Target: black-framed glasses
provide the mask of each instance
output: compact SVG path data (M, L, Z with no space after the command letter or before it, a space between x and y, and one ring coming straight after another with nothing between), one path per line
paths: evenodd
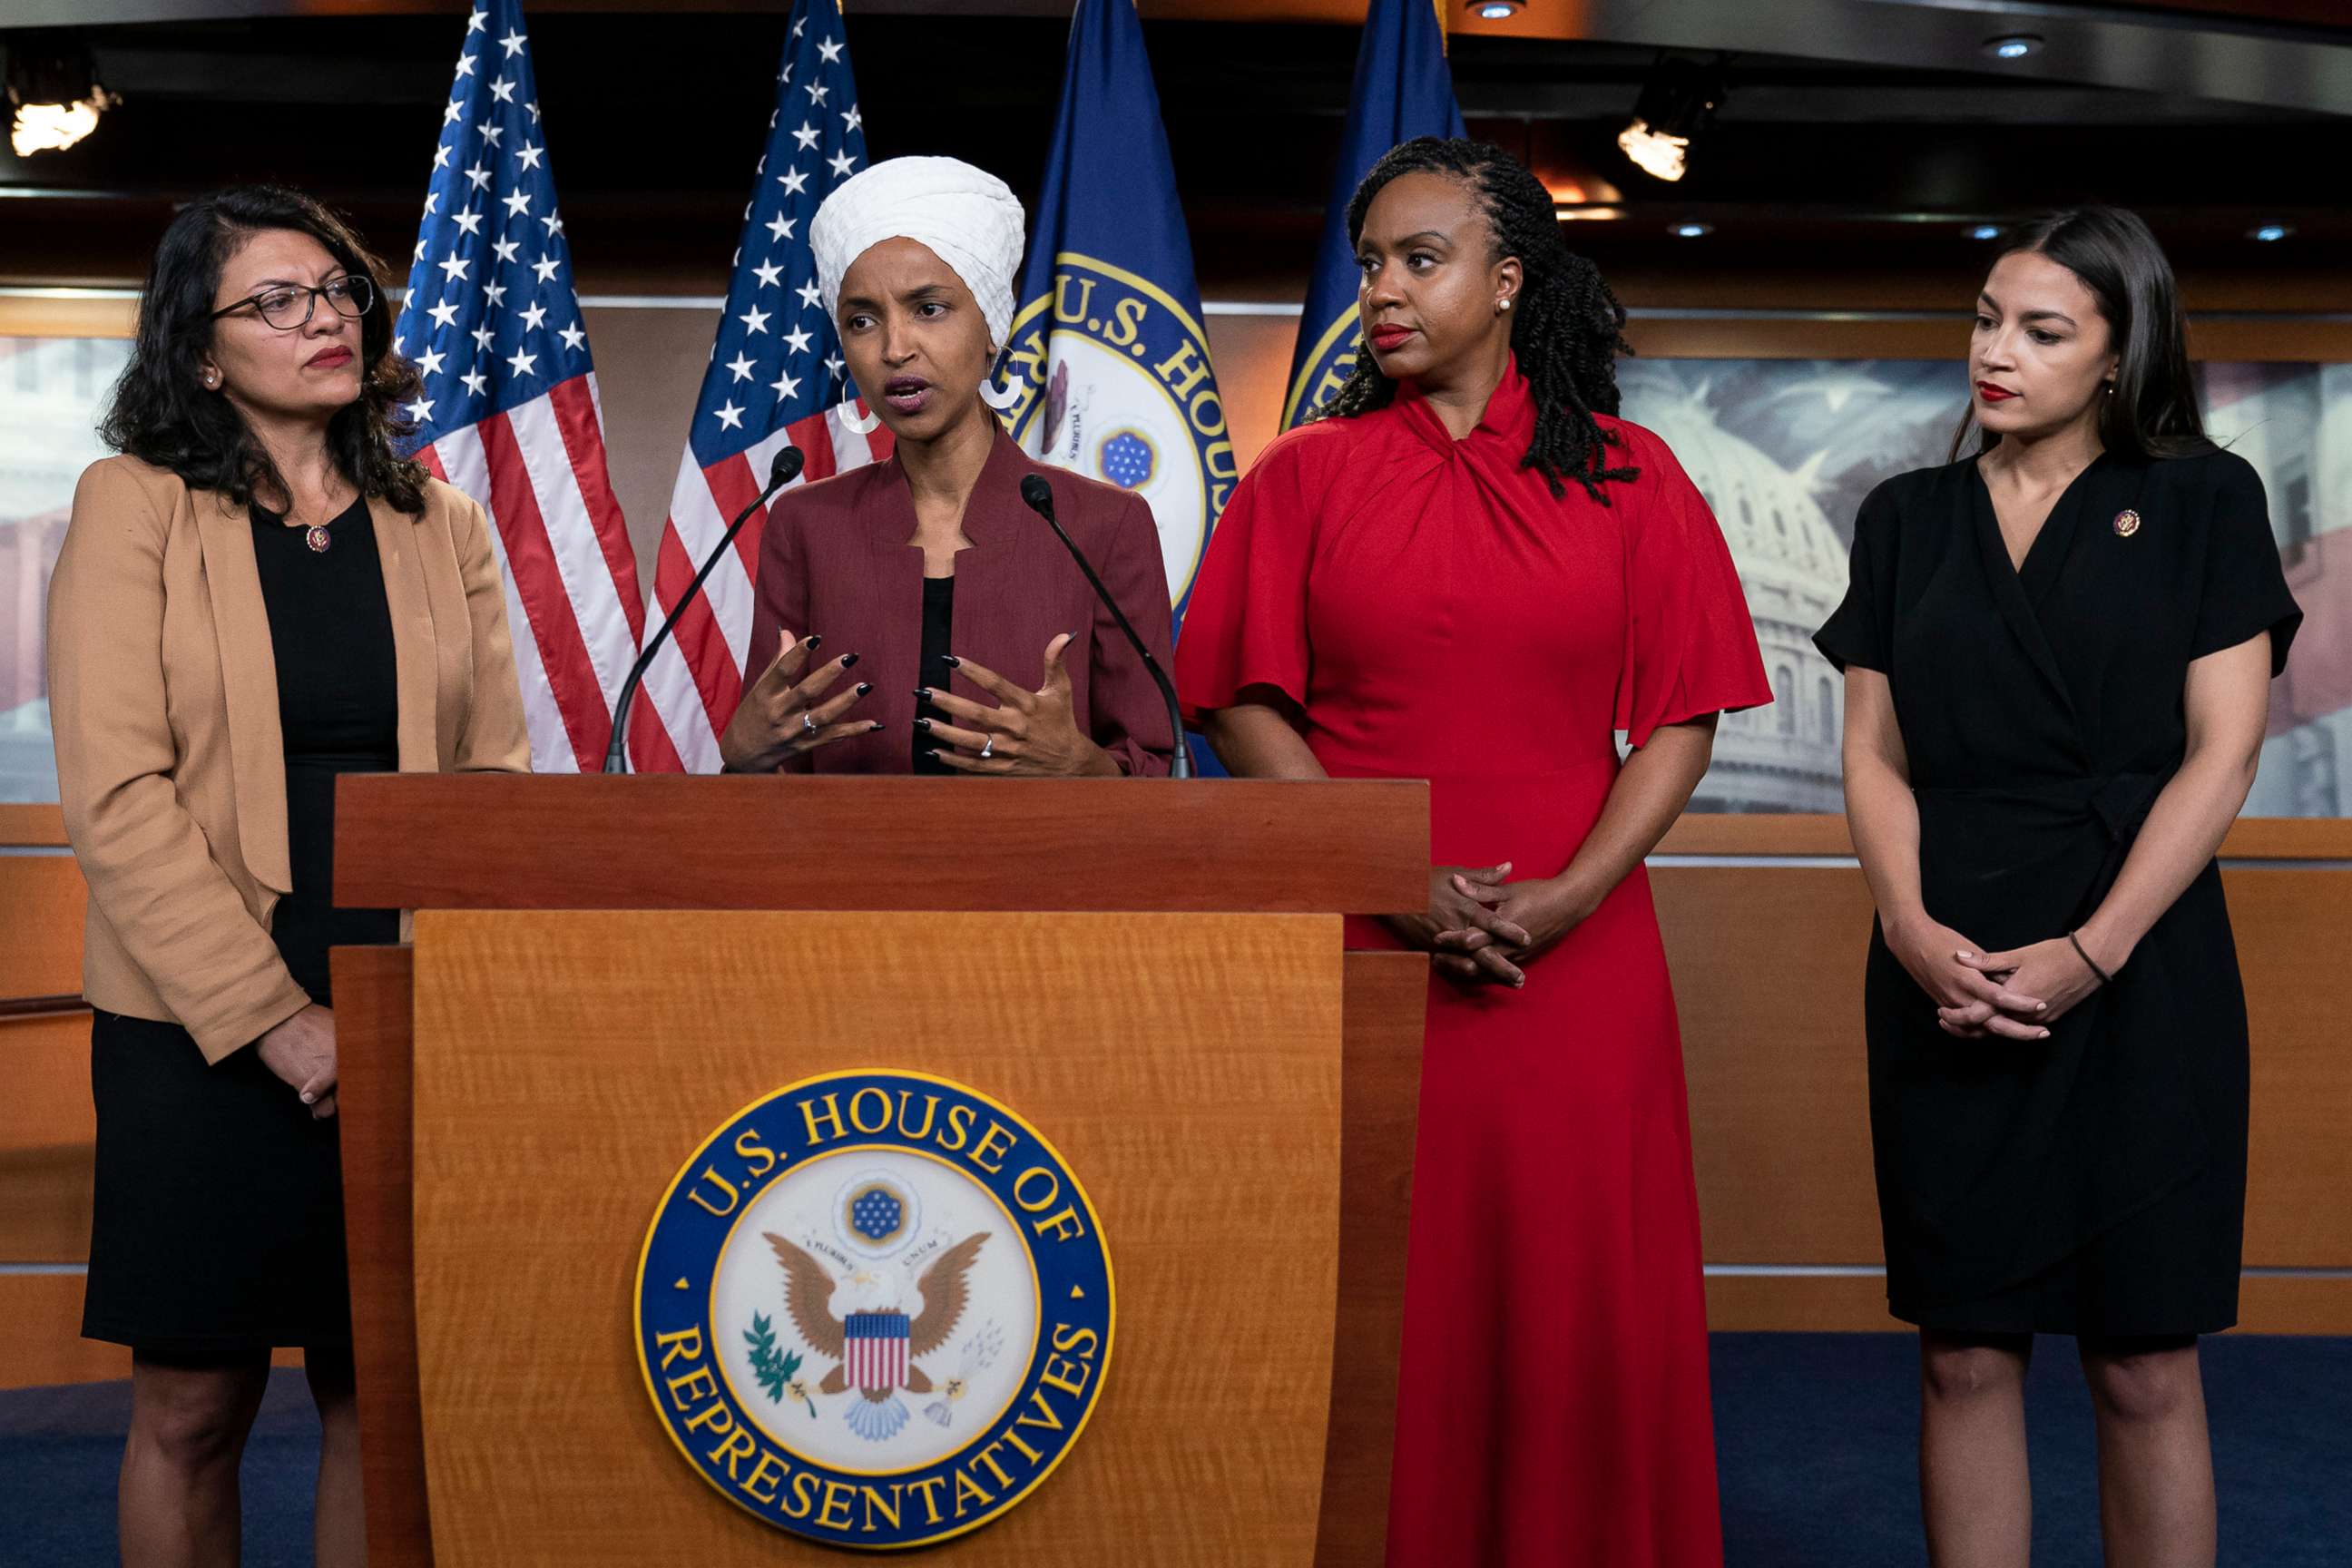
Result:
M363 275L346 274L316 288L287 284L278 285L210 313L213 321L248 305L254 306L264 322L279 331L297 331L312 321L318 300L323 297L336 313L347 319L362 319L372 307L376 294L372 280Z

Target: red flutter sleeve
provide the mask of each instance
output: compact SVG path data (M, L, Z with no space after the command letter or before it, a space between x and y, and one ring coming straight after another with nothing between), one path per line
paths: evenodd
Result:
M1627 635L1614 708L1615 727L1626 732L1631 746L1643 745L1657 727L1767 703L1772 700L1748 608L1727 544L1706 502L1664 443L1648 431L1620 426L1641 479L1612 494L1612 504L1627 509Z
M1195 580L1177 646L1176 679L1187 723L1197 723L1202 713L1234 705L1248 686L1273 687L1304 707L1310 665L1307 619L1307 579L1315 531L1314 489L1305 449L1324 433L1309 426L1276 439L1236 486L1216 527Z

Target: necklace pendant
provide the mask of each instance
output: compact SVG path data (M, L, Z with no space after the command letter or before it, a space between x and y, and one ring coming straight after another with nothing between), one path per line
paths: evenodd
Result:
M331 545L331 535L326 525L313 524L306 530L305 540L310 551L318 553L324 553Z

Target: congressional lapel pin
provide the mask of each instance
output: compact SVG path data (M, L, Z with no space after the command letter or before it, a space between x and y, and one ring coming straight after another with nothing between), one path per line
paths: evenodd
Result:
M2136 510L2126 509L2118 512L2113 519L2112 527L2116 535L2123 538L2130 538L2139 531L2142 520Z

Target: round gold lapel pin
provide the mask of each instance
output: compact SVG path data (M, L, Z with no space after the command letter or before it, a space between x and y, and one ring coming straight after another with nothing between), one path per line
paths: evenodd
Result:
M2126 510L2117 513L2113 520L2112 526L2115 532L2118 537L2128 538L2138 532L2142 521L2137 510Z

